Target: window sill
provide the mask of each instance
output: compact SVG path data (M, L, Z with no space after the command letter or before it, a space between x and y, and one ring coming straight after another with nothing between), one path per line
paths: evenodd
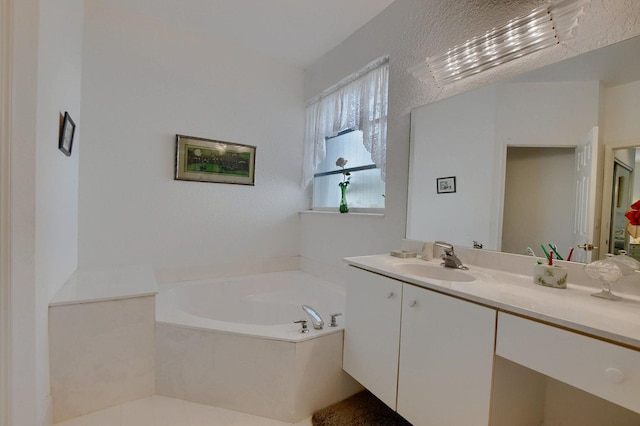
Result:
M351 211L348 213L341 213L337 211L319 210L305 210L298 213L304 215L339 215L344 216L373 217L380 218L384 217L384 212L380 211L373 212L359 211Z

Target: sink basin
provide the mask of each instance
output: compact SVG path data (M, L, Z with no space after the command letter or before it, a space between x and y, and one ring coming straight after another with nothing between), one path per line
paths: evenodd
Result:
M426 278L428 278L445 281L460 282L467 282L476 281L475 277L461 270L428 264L404 263L400 263L394 266L399 272Z

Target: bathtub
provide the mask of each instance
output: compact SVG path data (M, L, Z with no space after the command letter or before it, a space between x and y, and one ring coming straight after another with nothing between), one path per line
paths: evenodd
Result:
M310 416L314 411L344 399L363 388L342 370L342 347L345 316L345 289L302 271L295 270L161 285L156 301L156 393L162 395L244 412L293 423ZM309 333L299 333L300 325L293 321L309 318L302 309L303 303L312 307L325 319L324 330L315 330L308 320ZM330 313L340 313L337 327L329 327Z
M301 271L296 270L186 282L161 286L156 301L156 322L200 329L244 335L276 340L295 342L314 338L343 330L345 301L345 292L344 288ZM325 326L323 330L314 330L310 318L301 308L305 304L314 308L324 318ZM299 333L300 325L293 322L301 319L308 319L309 333ZM329 327L331 313L340 313L337 327Z

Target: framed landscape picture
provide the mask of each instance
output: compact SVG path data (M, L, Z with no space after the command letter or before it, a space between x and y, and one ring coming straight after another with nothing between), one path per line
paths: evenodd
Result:
M256 147L252 146L182 135L176 135L176 156L175 179L180 180L251 185L256 184L254 179Z

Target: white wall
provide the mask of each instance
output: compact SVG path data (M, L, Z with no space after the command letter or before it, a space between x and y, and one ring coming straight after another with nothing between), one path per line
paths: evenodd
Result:
M606 88L604 92L603 108L604 112L603 129L603 133L604 143L610 145L619 147L636 146L640 145L640 120L637 119L640 115L640 81L630 83Z
M47 394L38 380L37 370L43 368L39 358L36 362L36 349L46 342L42 331L46 329L46 322L42 324L41 313L43 309L41 303L36 304L35 261L35 213L36 193L35 172L33 168L20 168L12 167L10 173L11 182L10 229L11 234L10 249L10 323L10 381L9 388L11 393L10 408L10 425L37 425L47 409L45 401ZM23 164L34 160L36 153L36 138L38 19L39 2L35 0L13 1L13 24L11 100L11 164Z
M38 62L38 99L37 122L38 142L36 150L36 176L37 194L36 227L38 231L36 243L37 278L48 291L47 303L63 285L77 266L78 174L81 148L82 118L80 113L82 48L83 14L83 0L41 1L40 12ZM77 125L72 148L72 155L68 157L58 150L58 134L60 127L60 117L67 110Z
M39 326L36 350L36 371L40 392L49 395L48 302L64 284L77 267L78 231L78 180L82 118L80 112L83 15L83 0L41 0L39 18L37 137L35 164L36 168L36 215L35 219L36 233L35 257L36 263L36 322ZM77 125L71 154L69 158L58 149L58 139L60 127L60 117L67 110ZM39 419L39 424L50 419L48 413Z
M600 83L596 81L582 82L522 83L512 83L499 85L497 109L497 139L501 146L578 146L591 129L599 124Z
M99 0L88 0L86 4L83 63L83 144L80 177L79 263L81 267L124 264L150 264L160 271L195 268L298 256L299 212L304 206L304 195L300 187L304 107L302 98L303 82L302 71L253 54L245 53L231 46L204 39L181 28L176 28L114 8ZM255 186L174 181L175 134L181 134L257 146Z
M431 78L421 82L406 70L429 57L440 53L516 16L521 16L544 2L536 0L501 2L499 9L492 1L470 2L399 0L305 71L305 99L309 99L380 56L390 55L388 155L385 217L379 220L349 215L327 217L311 214L303 216L301 254L313 263L318 262L337 267L342 266L341 257L383 252L396 247L405 233L410 127L409 113L412 108L536 68L640 34L637 5L628 3L593 0L586 8L574 38L565 43L493 69L443 88L437 87ZM346 231L337 238L326 238L337 230Z
M77 266L77 222L78 154L68 158L58 151L59 114L67 109L77 121L80 117L80 88L83 12L83 0L28 0L14 2L12 74L11 198L11 314L12 378L11 425L45 425L50 423L48 347L48 303L51 296L60 288Z
M495 156L496 108L496 87L487 87L462 96L456 96L414 110L411 115L412 133L411 158L407 234L411 238L421 240L442 240L457 245L472 246L474 240L480 242L490 250L499 246L490 224L492 210L493 176ZM436 178L456 176L456 193L437 194Z

